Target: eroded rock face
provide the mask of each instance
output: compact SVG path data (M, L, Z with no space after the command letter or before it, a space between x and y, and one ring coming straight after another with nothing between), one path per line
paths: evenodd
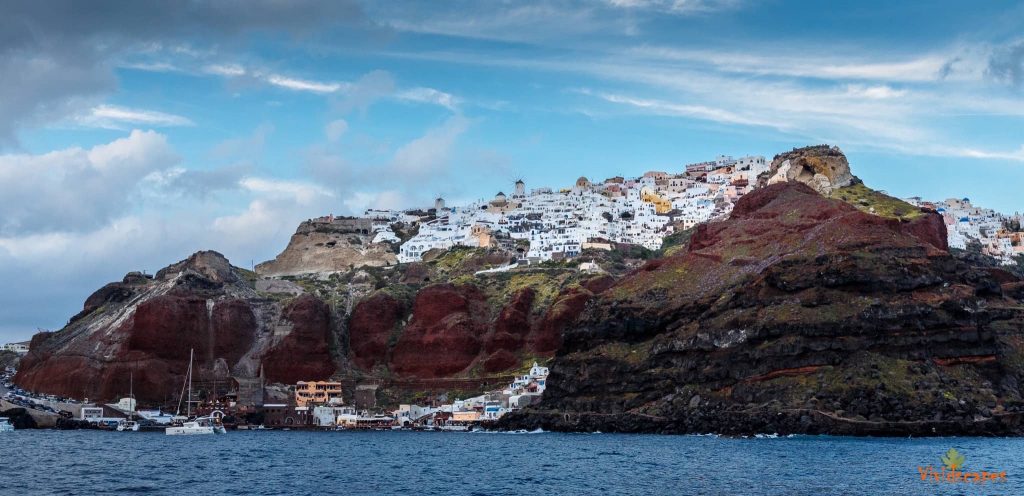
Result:
M481 349L481 337L486 333L486 323L489 319L489 312L484 295L474 285L458 286L440 284L425 288L417 294L413 314L413 319L403 332L393 350L391 369L399 375L410 375L427 378L448 376L464 370L476 359Z
M607 289L613 280L609 276L586 280L581 286L566 288L549 303L539 304L536 289L526 287L518 290L499 306L491 306L482 289L472 284L457 285L439 284L425 286L414 294L408 302L385 291L380 291L360 301L354 308L349 324L350 359L363 372L389 371L397 377L426 379L476 376L503 373L521 367L525 359L551 356L560 345L562 332L572 325L594 295Z
M389 351L389 341L404 318L407 311L405 303L384 292L377 292L362 301L354 307L349 324L349 343L352 360L357 367L370 372L379 365L386 367Z
M142 403L159 404L178 397L187 368L190 350L195 352L196 380L225 380L229 377L252 378L258 374L265 354L272 363L269 380L293 378L297 374L311 374L299 380L310 380L332 374L335 366L328 352L330 316L326 305L311 297L300 297L284 308L274 301L263 299L229 262L217 252L201 252L159 271L153 278L131 273L121 282L108 284L89 297L80 311L62 331L36 335L14 381L32 391L103 401L114 400L128 393L130 377L134 377L134 393ZM304 357L300 365L285 365L293 357Z
M738 202L730 220L699 226L685 252L651 263L619 282L586 307L578 325L565 333L540 407L504 419L506 427L569 430L752 433L761 432L908 435L1020 433L1019 417L1024 407L1018 387L1024 355L1024 309L1014 276L973 267L949 255L929 218L914 226L864 213L841 201L825 199L801 182L783 182L753 192Z
M806 184L822 195L828 196L833 190L847 186L853 183L856 179L851 173L849 164L845 156L838 148L825 145L820 145L796 149L792 151L775 156L767 174L767 185L783 182L800 182Z
M320 222L307 221L301 224L290 240L288 246L274 260L258 264L255 268L257 273L264 276L284 276L331 272L340 272L363 266L382 266L397 264L397 257L388 244L372 244L373 232L369 231L367 226L352 226Z
M291 302L284 310L284 323L292 325L292 330L279 342L273 345L262 357L267 380L287 384L293 384L299 381L326 380L337 370L330 353L332 336L331 325L331 310L326 303L310 295L303 295Z

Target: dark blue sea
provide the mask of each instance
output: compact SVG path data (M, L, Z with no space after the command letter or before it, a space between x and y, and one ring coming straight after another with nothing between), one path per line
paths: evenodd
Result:
M703 436L532 433L516 434L482 433L237 431L223 436L168 437L160 433L123 433L92 431L25 430L0 435L0 493L5 495L152 494L320 495L324 494L474 495L710 494L805 495L1024 494L1024 439L960 438L904 439L815 437L809 436L743 439ZM980 484L921 481L918 466L940 467L940 456L953 446L965 457L966 471L1006 471L1006 482Z

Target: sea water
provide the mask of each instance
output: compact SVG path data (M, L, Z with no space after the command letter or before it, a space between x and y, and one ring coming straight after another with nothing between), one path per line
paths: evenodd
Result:
M167 436L160 433L125 433L90 431L23 430L0 435L0 495L90 494L236 494L240 495L325 494L471 495L682 494L818 495L823 494L1024 494L1024 439L990 438L848 438L817 436L731 438L712 436L625 435L613 434L239 431L220 436ZM941 456L953 447L965 458L963 471L1005 472L1005 481L981 483L921 480L920 468L942 469Z

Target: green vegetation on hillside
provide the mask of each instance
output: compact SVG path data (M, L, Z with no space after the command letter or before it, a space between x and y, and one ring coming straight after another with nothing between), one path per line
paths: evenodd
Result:
M867 187L862 183L856 183L849 186L832 191L831 197L845 201L862 211L883 217L904 220L912 220L923 215L920 209L903 201Z

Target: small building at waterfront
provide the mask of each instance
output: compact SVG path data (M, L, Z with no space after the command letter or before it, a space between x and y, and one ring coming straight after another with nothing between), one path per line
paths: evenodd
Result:
M297 406L304 407L311 405L339 405L343 404L342 395L342 386L340 382L320 381L299 381L295 387L295 403Z

